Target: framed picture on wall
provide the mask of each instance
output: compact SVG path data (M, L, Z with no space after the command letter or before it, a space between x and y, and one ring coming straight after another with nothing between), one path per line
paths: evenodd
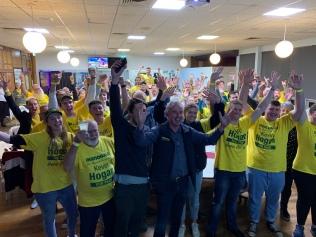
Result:
M308 109L314 104L316 104L316 99L314 99L306 98L305 101L305 108Z
M15 84L18 83L20 83L20 78L19 78L22 73L23 73L22 68L15 68L13 69L14 75L14 80Z

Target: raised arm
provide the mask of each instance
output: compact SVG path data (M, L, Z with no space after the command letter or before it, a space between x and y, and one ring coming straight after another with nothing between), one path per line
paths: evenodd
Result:
M307 118L305 111L305 98L303 88L303 75L298 75L293 71L292 70L290 77L288 85L291 87L295 90L295 108L293 112L291 112L293 120L296 121L304 122Z
M49 100L48 109L59 109L58 102L56 94L56 86L60 83L61 75L62 74L54 74L52 77L51 84L49 92Z
M249 86L254 77L254 73L253 69L246 69L248 70L240 71L238 75L240 84L241 84L241 89L239 95L239 100L242 102L243 106L243 113L245 113L249 108L247 101L249 92Z
M120 77L120 81L119 82L121 89L122 105L123 111L126 111L127 107L128 107L129 99L128 93L126 87L125 81L124 81L123 77Z
M269 91L262 101L259 104L253 113L251 118L253 123L255 121L262 115L262 114L266 109L271 101L273 97L274 91L276 88L279 82L280 76L280 74L274 71L271 73L271 77L272 78L268 79L270 84L271 84L271 87Z
M91 79L89 86L88 85L87 95L85 99L85 105L88 106L91 101L95 100L96 92L96 74L95 69L89 69L89 71Z

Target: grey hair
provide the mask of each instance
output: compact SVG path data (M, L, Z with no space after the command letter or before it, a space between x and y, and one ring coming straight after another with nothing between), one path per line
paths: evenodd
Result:
M164 113L166 118L168 113L172 108L174 108L176 106L177 106L183 109L184 111L184 107L183 103L182 103L178 100L173 100L169 102L166 107Z

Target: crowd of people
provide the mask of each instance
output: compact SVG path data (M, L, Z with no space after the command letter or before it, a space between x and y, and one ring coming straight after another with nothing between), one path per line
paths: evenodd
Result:
M279 72L272 72L270 76L262 79L251 69L239 71L238 84L232 83L226 86L222 74L223 68L214 68L208 82L205 76L195 81L189 79L180 87L178 78L165 78L158 73L153 77L148 67L146 74L136 76L134 85L120 77L126 68L119 59L111 68L111 77L102 74L97 78L95 69L91 68L85 82L85 88L77 89L73 79L70 88L57 89L61 78L60 74L53 75L48 96L43 93L38 85L33 85L31 94L19 85L14 92L10 91L6 79L3 75L0 84L5 99L20 125L17 135L12 136L0 131L0 140L25 150L32 169L32 192L41 210L45 235L49 237L56 237L55 217L57 201L63 206L67 216L68 236L74 237L78 214L80 219L80 237L94 237L100 215L103 223L103 236L132 237L139 236L146 219L146 209L151 191L156 194L157 205L154 237L164 237L169 224L169 237L184 237L186 230L186 208L190 209L191 228L193 237L200 237L198 221L199 201L203 172L206 165L205 145L216 145L214 192L207 230L208 237L216 236L222 209L226 206L227 228L233 236L256 236L263 194L265 194L265 219L268 229L276 236L282 236L282 230L275 224L281 195L280 215L284 220L289 221L290 217L287 207L294 178L297 189L297 223L293 237L304 237L304 226L310 209L312 214L312 225L309 231L316 237L316 105L311 106L306 112L303 85L303 76L291 71L289 79L281 81ZM238 197L245 188L249 193L249 228L245 233L237 224L238 215L236 211ZM23 85L23 74L20 79Z

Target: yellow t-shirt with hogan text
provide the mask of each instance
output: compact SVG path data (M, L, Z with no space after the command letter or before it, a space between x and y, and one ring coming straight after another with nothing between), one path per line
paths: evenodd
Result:
M113 189L114 185L113 181L115 160L114 159L114 143L112 139L102 136L99 137L99 142L96 147L91 147L87 145L82 143L78 148L75 163L75 171L77 180L78 200L78 205L85 207L92 207L96 206L101 205L109 200L113 197Z
M63 164L64 157L72 142L73 137L71 133L67 133L67 146L63 148L63 142L61 138L59 138L52 140L46 131L41 131L41 132L29 134L25 134L21 135L25 141L26 145L21 146L23 149L33 151L33 165L32 167L33 181L31 189L33 193L45 193L62 189L70 185L71 185L71 179L68 173L64 171Z
M316 125L314 125L310 122L307 119L303 124L297 123L296 126L297 132L298 148L296 156L293 163L293 169L302 172L314 175L316 175Z
M224 129L224 133L217 142L216 149L215 168L226 171L235 172L242 172L246 170L247 150L247 136L248 130L252 123L252 113L250 113L240 118L238 124L230 124Z
M279 118L274 121L267 121L263 115L249 128L248 133L247 163L248 167L268 172L281 172L286 170L286 153L288 137L288 133L295 126L290 113Z

